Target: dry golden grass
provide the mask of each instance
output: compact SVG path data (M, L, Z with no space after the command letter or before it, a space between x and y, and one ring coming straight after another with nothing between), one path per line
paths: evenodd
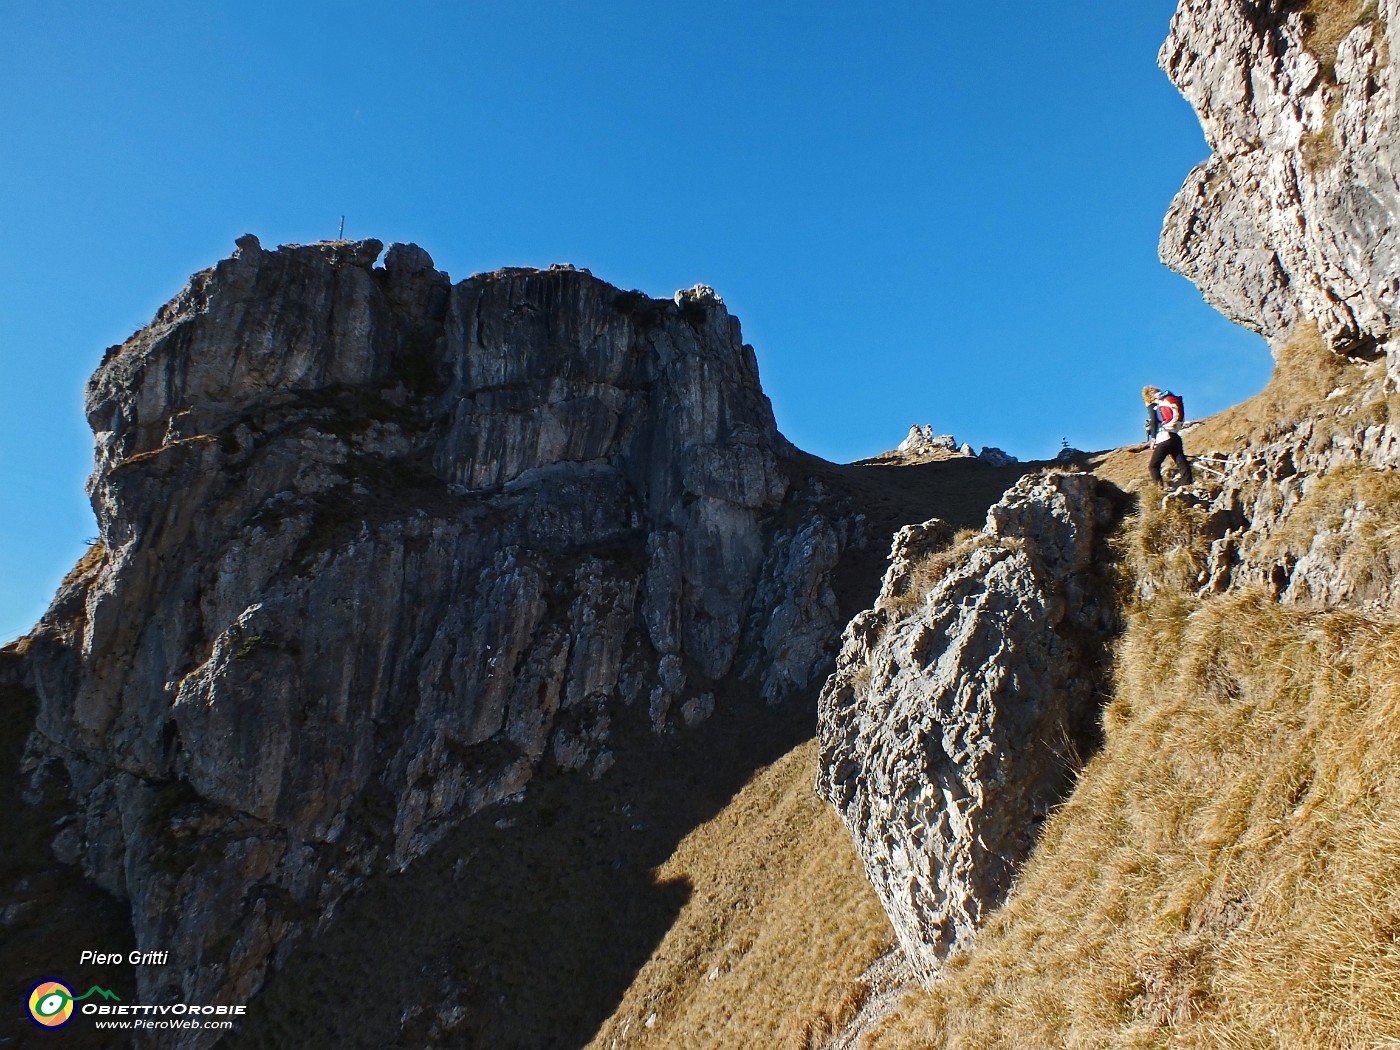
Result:
M1342 95L1340 91L1334 91L1323 117L1320 126L1306 135L1302 142L1302 152L1309 166L1315 170L1331 168L1337 164L1342 155L1336 139L1335 121L1342 104Z
M1049 824L1011 899L970 952L954 959L932 991L912 997L872 1040L877 1047L1374 1047L1400 1038L1400 624L1338 612L1301 612L1253 595L1208 600L1160 599L1137 611L1120 648L1117 696L1106 714L1106 748L1089 764L1073 797Z
M60 589L94 571L105 561L107 554L105 544L98 540L91 543L83 555L71 570L66 574L64 579L60 585Z
M862 869L849 836L830 807L815 796L816 748L814 741L802 745L756 775L720 814L688 835L656 875L659 882L681 880L691 884L690 899L617 1008L588 1046L595 1048L808 1047L855 1014L869 990L856 979L867 965L893 944L893 934Z
M1151 580L1155 588L1192 593L1207 581L1211 538L1207 532L1208 515L1205 509L1173 499L1164 500L1144 498L1135 526L1121 534L1116 545L1136 572L1127 576Z
M108 552L101 540L94 540L75 565L65 576L61 582L58 591L60 595L76 584L93 577L106 561ZM68 619L52 626L62 635L71 638L81 632L86 616L84 607L80 603L69 607ZM21 657L30 651L38 630L37 625L30 633L17 639L5 646Z
M1306 0L1301 9L1306 27L1304 41L1306 46L1322 63L1325 74L1335 83L1335 64L1340 43L1357 26L1376 21L1380 15L1377 0Z
M1252 442L1267 441L1295 424L1301 408L1325 414L1328 396L1336 390L1345 388L1356 377L1345 359L1331 351L1317 329L1309 325L1300 325L1288 343L1274 349L1275 367L1269 382L1261 392L1232 408L1209 418L1191 432L1189 443L1192 449L1209 449L1224 452L1236 451Z

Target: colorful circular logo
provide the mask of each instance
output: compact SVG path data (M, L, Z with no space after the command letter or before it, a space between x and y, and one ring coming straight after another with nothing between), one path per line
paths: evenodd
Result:
M52 980L47 980L35 985L29 994L28 1005L32 1019L39 1025L51 1028L63 1026L71 1019L74 1011L74 999L70 989L60 982Z

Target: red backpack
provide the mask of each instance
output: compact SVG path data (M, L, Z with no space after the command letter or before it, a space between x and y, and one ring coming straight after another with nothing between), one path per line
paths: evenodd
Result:
M1159 394L1154 404L1161 427L1170 433L1175 433L1179 432L1184 422L1184 401L1180 396L1165 390Z

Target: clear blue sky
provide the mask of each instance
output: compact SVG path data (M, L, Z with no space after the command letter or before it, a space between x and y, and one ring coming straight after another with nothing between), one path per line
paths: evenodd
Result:
M454 279L501 266L573 262L618 285L662 297L700 281L714 286L743 323L783 432L802 448L841 462L892 448L914 421L1030 459L1054 454L1062 438L1089 450L1140 439L1138 388L1148 381L1184 392L1192 415L1220 410L1262 387L1271 365L1262 341L1222 320L1155 258L1160 219L1185 175L1208 152L1193 113L1154 64L1174 0L1003 4L558 2L132 2L10 0L0 36L0 209L8 244L0 260L0 641L28 630L95 529L82 487L92 459L81 389L106 348L145 324L190 275L232 252L234 237L251 230L267 245L332 238L344 213L347 236L419 242Z

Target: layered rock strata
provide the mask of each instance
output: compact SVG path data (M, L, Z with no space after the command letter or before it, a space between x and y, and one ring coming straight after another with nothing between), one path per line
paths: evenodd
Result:
M913 968L927 978L951 949L968 942L983 916L1004 898L1018 865L1029 855L1041 822L1069 788L1082 756L1096 738L1098 709L1104 692L1105 644L1120 626L1112 582L1104 567L1103 544L1121 508L1108 487L1086 474L1050 474L1025 478L989 511L983 532L951 547L951 530L937 520L900 530L891 552L891 565L875 607L856 616L846 630L837 668L820 698L821 755L818 790L840 811Z
M31 796L66 794L70 815L58 827L53 849L130 906L137 948L165 951L179 964L138 971L141 1002L246 1003L269 971L369 875L410 865L459 817L517 793L543 769L602 776L621 732L668 732L714 711L717 684L749 675L741 694L776 702L825 673L842 619L828 579L859 523L805 503L737 319L703 286L664 301L620 290L573 268L503 270L453 284L418 247L365 242L265 249L246 236L233 256L197 276L144 330L109 352L88 386L87 413L98 443L90 489L101 538L28 641L18 678L38 696L38 716L26 757Z

